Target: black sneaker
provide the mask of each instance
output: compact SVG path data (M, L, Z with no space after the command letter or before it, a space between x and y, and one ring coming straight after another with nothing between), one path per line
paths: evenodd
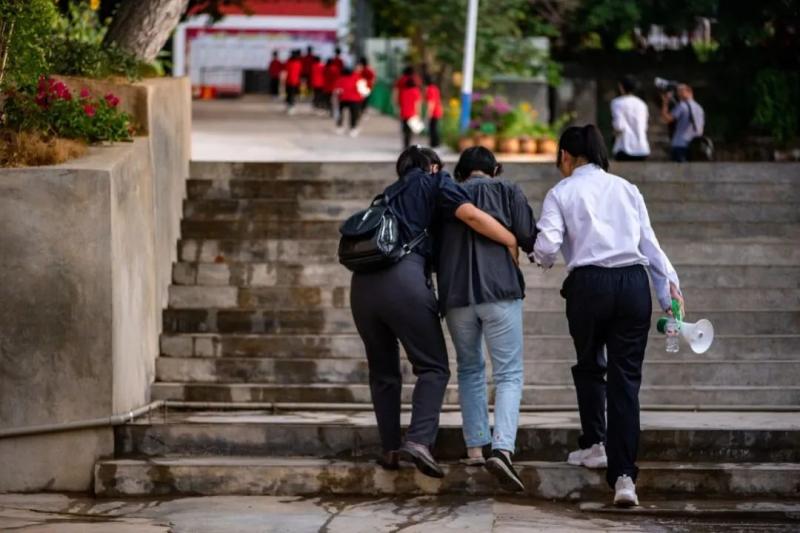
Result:
M516 492L524 491L525 487L521 479L515 470L511 462L501 450L493 450L490 457L486 462L486 469L496 477L504 489Z
M399 452L400 458L414 463L417 469L426 476L437 478L444 478L444 473L431 454L427 446L408 441L401 446Z
M395 451L384 452L375 462L385 470L392 471L399 470L399 460L398 451L394 450Z

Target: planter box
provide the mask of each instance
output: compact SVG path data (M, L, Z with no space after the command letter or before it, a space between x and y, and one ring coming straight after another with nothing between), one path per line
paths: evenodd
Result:
M161 308L166 299L188 169L190 129L190 89L186 78L145 81L134 89L148 124L149 137L137 137L134 142L91 148L87 156L58 166L0 170L0 279L0 324L0 427L5 428L81 420L126 412L148 402L158 348ZM113 452L113 432L111 428L0 440L0 491L90 491L94 461ZM111 89L121 95L124 89Z

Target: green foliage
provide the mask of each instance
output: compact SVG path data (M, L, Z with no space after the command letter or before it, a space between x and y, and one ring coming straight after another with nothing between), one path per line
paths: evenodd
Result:
M52 26L58 18L58 12L54 0L0 0L0 49L7 47L8 57L4 73L0 75L4 83L19 83L28 80L36 80L38 76L49 70L49 55L51 48L49 37L52 32Z
M385 36L405 36L410 39L413 61L425 62L438 69L450 71L461 69L466 26L467 0L427 0L411 2L404 0L371 0L376 14L378 31ZM548 68L552 62L525 37L534 35L523 33L523 28L536 30L545 26L543 22L535 22L529 11L529 0L495 0L480 2L476 41L475 74L476 87L485 86L493 75L535 75L552 73Z
M101 21L96 11L91 8L88 2L81 0L71 0L68 6L67 14L56 21L54 28L51 61L52 67L51 72L62 74L95 78L103 78L111 76L123 76L131 80L139 79L147 64L140 61L134 56L122 50L114 44L109 45L102 43L111 20Z
M64 84L49 78L42 77L37 86L29 86L8 92L4 110L4 126L17 131L37 131L47 135L84 140L88 142L115 141L127 141L131 139L131 117L118 109L119 98L110 93L101 98L92 96L85 88L78 97L74 96Z
M756 74L754 84L754 92L755 108L753 116L753 124L767 128L779 144L783 144L797 136L800 118L800 75L796 72L788 72L775 69L763 69Z

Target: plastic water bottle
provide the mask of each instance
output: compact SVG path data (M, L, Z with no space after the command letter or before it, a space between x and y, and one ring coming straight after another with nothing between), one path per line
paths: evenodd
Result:
M678 322L672 317L668 317L664 325L665 341L666 352L671 353L679 352L680 347L679 338L680 335Z

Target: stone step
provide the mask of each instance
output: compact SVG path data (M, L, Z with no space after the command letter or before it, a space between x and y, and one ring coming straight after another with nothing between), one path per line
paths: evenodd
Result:
M727 183L744 184L795 183L800 175L799 163L735 162L693 163L679 165L662 161L612 163L610 170L636 183ZM396 180L395 161L375 162L191 162L189 177L204 179L260 179L273 181L290 180L303 180L328 181L342 179L357 181L383 179ZM546 181L554 184L562 178L552 162L525 163L519 162L506 162L504 166L504 177Z
M310 383L324 384L368 383L369 374L366 359L327 359L243 358L196 358L159 357L156 361L156 380L166 382L246 383L296 384ZM643 369L643 386L792 386L800 383L800 357L788 360L754 361L712 361L701 359L666 360L662 359L646 360ZM560 361L527 356L524 362L524 383L535 385L571 385L573 381L571 371L575 358L564 357ZM410 363L403 359L400 366L404 382L412 384L415 380ZM451 351L450 367L453 374L451 381L455 383L457 366L454 355ZM487 366L487 378L491 378L490 362Z
M379 194L392 182L391 178L369 179L335 179L324 181L308 179L275 180L242 178L200 179L194 178L187 181L187 194L189 199L196 200L255 199L335 199L358 200L364 206L375 196ZM794 182L747 183L713 182L702 181L648 182L637 181L637 185L648 203L656 200L674 203L712 201L768 204L773 203L800 202L800 191ZM517 183L539 214L542 200L556 182L526 179L522 177L509 175L509 180Z
M302 263L338 265L337 256L338 240L302 239L235 239L231 240L211 238L190 239L185 237L179 243L179 261L205 263L271 263L296 265ZM677 269L680 265L749 266L800 266L800 246L795 242L704 242L676 241L671 238L674 233L670 232L661 239L664 249ZM537 268L532 265L524 268Z
M336 262L321 264L306 263L292 264L273 262L237 263L178 262L173 264L172 279L174 284L188 286L278 287L329 287L336 286L349 287L353 274ZM685 265L677 264L682 286L687 290L687 298L693 289L728 289L732 288L787 289L800 289L800 266L769 266ZM561 289L567 270L561 264L548 271L523 263L521 270L528 288L548 288Z
M167 333L279 333L324 334L357 333L349 309L303 310L248 310L226 309L166 309L163 313L163 331ZM771 311L767 310L739 311L704 310L700 308L692 308L692 316L706 318L713 323L717 334L757 335L792 334L800 330L800 311ZM567 323L563 311L524 311L524 333L531 335L568 335ZM659 313L653 313L654 320L658 317Z
M382 450L373 411L302 411L280 412L252 410L232 411L169 411L165 414L158 413L115 428L115 457L149 457L182 455L201 456L308 456L320 458L357 459L376 457ZM796 413L736 412L686 412L642 411L639 461L800 462L800 415ZM520 413L514 460L541 461L563 461L579 440L580 426L577 411ZM439 460L454 461L466 456L460 411L442 412L434 454ZM410 420L410 412L404 411L401 418L405 428Z
M169 357L217 357L221 358L266 357L292 359L298 358L311 359L360 359L364 357L363 343L357 334L324 335L238 334L162 334L161 339L161 355ZM735 335L717 335L711 348L701 357L705 361L750 361L795 360L800 359L800 335L739 336ZM568 335L557 336L525 335L526 357L531 358L572 360L574 356L574 344ZM652 330L646 353L646 361L665 357L663 337ZM670 359L676 361L699 358L683 347L679 353L670 355ZM448 353L454 354L448 333L445 337L448 344Z
M197 221L184 219L181 223L181 234L183 238L202 239L263 239L267 238L286 239L338 239L340 221L256 220L214 221ZM792 223L770 222L719 222L707 223L685 222L680 220L662 224L653 224L657 234L669 233L693 241L705 241L719 239L749 239L753 238L770 239L800 239L800 225Z
M212 383L155 382L151 389L152 399L212 402L279 402L350 403L368 404L371 400L369 386L364 384L320 384ZM643 386L640 395L641 405L692 406L796 406L800 401L800 386ZM570 385L523 385L522 403L526 405L549 406L575 405L575 391ZM458 392L456 384L450 384L445 395L445 403L458 404ZM402 402L410 403L413 386L405 384L402 391ZM490 386L490 399L493 393Z
M186 286L174 285L169 288L169 306L174 308L197 309L209 308L250 310L259 309L325 309L350 307L350 290L348 282L347 286L307 287L266 287L244 288L232 286ZM684 292L688 309L768 309L774 311L800 309L800 289L695 289L684 285ZM565 311L565 301L558 288L528 288L523 303L525 310ZM653 302L657 307L657 300L653 295Z
M487 470L454 464L444 464L445 476L441 481L425 477L409 466L397 472L387 472L371 462L342 461L310 458L238 457L174 457L176 458L122 459L99 461L95 467L95 494L100 497L189 495L251 494L294 496L330 494L345 495L370 495L455 494L484 495L503 494ZM800 492L797 487L800 465L793 463L700 463L642 462L637 487L641 498L672 497L695 497L699 494L712 494L718 498L771 497L780 498L797 498ZM517 466L528 496L551 499L608 498L610 493L603 472L551 462L518 462Z
M212 200L188 200L184 202L184 219L195 221L265 221L269 220L342 221L350 215L365 208L370 200L358 199L337 199L333 200L305 199L296 200L290 199L216 199ZM800 222L800 203L736 203L716 200L704 202L677 202L648 201L648 212L653 223L671 223L676 220L701 223L737 221L742 222L774 222L795 223ZM540 211L541 199L529 199L535 211Z

